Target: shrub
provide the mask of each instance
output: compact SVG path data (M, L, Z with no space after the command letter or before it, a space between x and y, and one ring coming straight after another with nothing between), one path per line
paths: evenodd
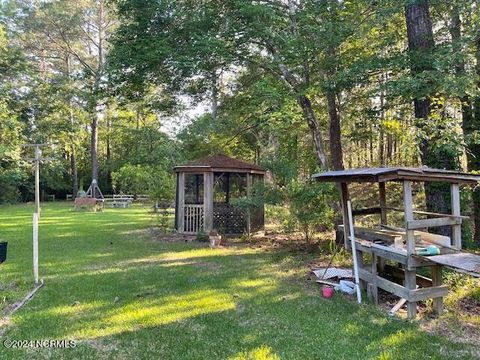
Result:
M202 242L209 242L209 235L202 229L197 232L196 237L197 241Z
M332 229L335 212L332 205L334 201L335 190L334 185L314 182L308 182L292 181L287 185L286 190L287 201L289 205L290 213L299 228L304 234L307 242L311 241L312 235L315 230L321 227L325 229Z

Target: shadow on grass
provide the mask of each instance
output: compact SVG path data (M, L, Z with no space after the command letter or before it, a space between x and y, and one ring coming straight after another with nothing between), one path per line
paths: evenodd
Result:
M143 238L131 239L129 231L149 227L149 218L143 214L143 222L136 223L129 212L110 213L84 224L90 217L83 214L73 219L53 208L51 213L45 211L44 239L41 270L46 280L45 286L31 302L14 316L12 325L3 336L9 339L74 339L80 341L75 349L38 349L35 353L24 350L2 352L0 358L11 359L30 357L91 359L95 358L186 359L246 358L251 357L301 359L321 358L342 359L359 358L407 359L469 357L461 346L419 331L417 326L385 316L373 307L356 305L340 296L328 300L306 293L301 282L291 280L288 268L295 260L295 254L280 251L243 248L209 249L200 244L162 243ZM8 270L10 278L28 270L27 261L16 258ZM29 229L18 238L15 256L30 253L23 238ZM66 231L74 235L64 237ZM52 213L59 217L54 222Z

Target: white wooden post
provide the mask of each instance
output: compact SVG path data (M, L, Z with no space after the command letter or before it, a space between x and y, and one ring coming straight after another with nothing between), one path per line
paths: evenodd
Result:
M35 213L37 213L39 217L40 215L40 192L39 171L41 154L41 150L39 146L36 146L35 149Z
M36 213L33 213L33 274L35 286L39 283L39 273L38 266L39 262L38 251L38 213L34 212Z
M452 215L460 216L460 192L458 183L453 183L455 184L451 184L451 199ZM451 245L456 248L460 250L462 248L461 239L461 224L452 225L452 241Z
M411 181L403 181L403 193L405 224L406 234L407 256L407 267L405 270L405 289L412 290L416 289L416 269L409 269L409 263L411 256L415 254L415 245L414 230L408 230L408 222L413 220L413 210L412 189L412 185ZM416 302L407 301L407 314L409 319L414 319L416 316Z
M178 232L182 234L185 230L184 226L185 214L185 173L179 171L178 176L178 213L177 217L178 223Z
M214 172L205 172L204 175L204 228L207 233L213 229L213 194Z

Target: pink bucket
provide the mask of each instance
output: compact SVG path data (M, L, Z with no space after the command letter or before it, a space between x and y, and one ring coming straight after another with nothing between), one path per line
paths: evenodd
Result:
M334 292L334 288L330 286L323 286L322 289L322 296L325 298L331 298L333 296Z

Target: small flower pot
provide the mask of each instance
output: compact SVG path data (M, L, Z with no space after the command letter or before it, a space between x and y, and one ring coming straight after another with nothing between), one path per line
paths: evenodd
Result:
M333 296L334 292L334 288L330 286L323 286L322 289L322 296L325 298L331 298Z
M210 242L210 246L211 248L218 247L221 243L221 235L210 235L209 238Z
M7 254L7 242L0 242L0 264L4 262L6 260Z

